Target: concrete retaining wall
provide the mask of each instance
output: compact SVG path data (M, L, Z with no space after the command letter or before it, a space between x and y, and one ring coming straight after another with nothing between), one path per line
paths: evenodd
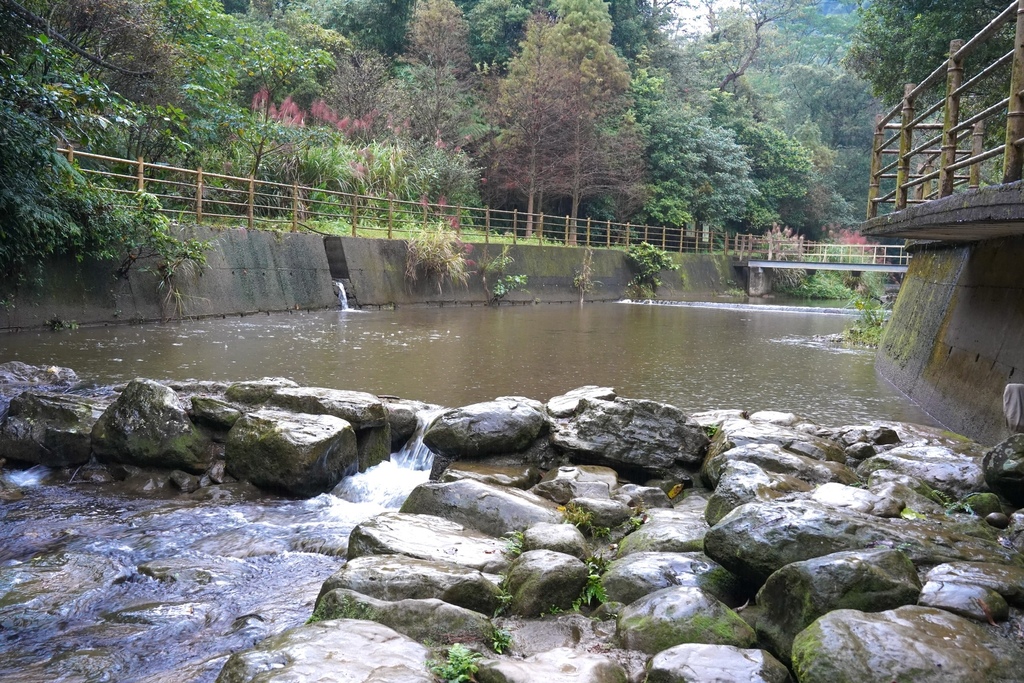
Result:
M200 276L179 275L176 279L178 297L161 284L160 277L144 259L133 265L126 278L114 278L119 263L60 259L44 265L42 277L20 287L13 299L0 308L0 329L36 328L56 324L99 324L152 321L185 316L196 317L332 307L337 305L322 238L314 235L268 233L241 229L217 230L206 228L188 228L185 234L214 242L214 248L208 254L208 264Z
M1009 238L964 245L917 246L877 358L878 370L947 428L983 443L994 444L1008 436L1002 413L1002 395L1005 384L1024 380L1024 247L1024 238Z

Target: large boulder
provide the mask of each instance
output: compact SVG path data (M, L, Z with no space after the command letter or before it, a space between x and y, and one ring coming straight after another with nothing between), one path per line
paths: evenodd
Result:
M953 583L983 587L995 591L1010 603L1024 608L1024 567L1004 564L975 562L950 562L933 567L925 576L925 580L930 583Z
M601 578L608 600L628 604L656 591L675 586L691 586L701 588L728 606L739 606L747 597L740 582L719 564L700 552L638 552L614 561L609 564Z
M336 619L351 618L364 619L384 625L419 642L449 643L462 642L489 642L494 630L489 618L476 611L453 605L435 598L417 599L404 599L396 601L380 600L355 591L339 588L321 595L318 599L313 619Z
M618 474L610 468L605 467L581 465L583 466L563 466L552 469L533 487L532 492L562 505L566 504L570 499L579 497L602 498L609 498L611 492L618 484Z
M685 552L702 551L704 543L704 537L709 528L704 519L704 510L701 506L688 509L682 507L675 509L655 509L645 512L646 521L637 529L623 539L619 544L618 556L623 557L639 552Z
M729 645L683 644L672 647L657 654L648 663L645 683L791 683L789 672L785 665L763 650L737 648Z
M622 666L612 658L602 654L582 652L568 648L558 648L534 655L522 660L503 659L486 661L481 664L474 679L480 683L536 683L540 681L547 683L626 683L627 675Z
M728 645L744 648L752 647L756 640L755 632L739 615L708 593L699 588L690 586L677 586L660 590L645 596L623 608L618 617L616 635L622 647L655 654L673 646L686 643L698 643Z
M985 474L981 459L970 455L958 453L949 448L937 446L900 446L865 460L857 467L857 473L866 480L873 471L884 469L893 470L899 473L911 476L954 499L958 500L973 492L986 490Z
M907 556L896 550L881 549L839 552L810 560L790 563L771 575L758 593L756 602L763 612L755 625L760 640L768 645L770 650L785 661L790 660L793 638L820 616L836 609L855 609L867 612L882 611L916 603L922 588L915 567Z
M428 483L417 486L402 505L401 512L405 513L431 515L444 518L478 530L493 536L500 536L513 531L520 531L535 524L562 522L562 516L551 502L525 491L488 485L474 480L465 479L448 483Z
M434 452L456 459L476 458L494 454L514 453L525 450L547 427L547 420L541 403L521 397L502 397L492 401L474 404L446 411L437 417L424 434L424 443Z
M323 681L340 680L356 683L434 683L434 677L428 672L426 662L430 654L427 648L387 627L370 621L341 619L319 622L291 629L262 641L255 648L233 654L226 662L217 679L217 683L285 683L297 681Z
M511 596L510 608L513 613L529 617L539 616L553 609L562 610L570 609L574 601L579 598L588 581L589 571L582 561L570 555L547 550L531 550L520 555L511 565L505 579L505 588Z
M834 442L794 428L765 421L756 421L735 418L723 420L709 449L709 457L713 457L726 451L745 446L773 444L788 452L808 457L815 460L843 463L846 457L843 448Z
M135 379L128 383L116 400L107 408L93 426L91 437L93 451L101 461L116 462L144 467L155 467L201 473L213 463L207 439L194 427L175 392L167 387L149 379Z
M702 428L676 407L652 401L618 398L612 401L583 398L573 416L557 423L552 434L552 443L558 448L567 452L576 463L601 465L613 468L620 473L658 477L687 475L697 470L703 458L709 442Z
M983 466L985 481L992 490L1005 498L1017 507L1024 507L1024 434L1015 434L987 452L983 460Z
M506 542L466 528L460 524L434 516L391 512L378 515L360 523L351 532L348 548L348 559L371 555L403 555L420 559L445 561L491 573L502 573L508 566L509 562L505 555Z
M768 473L790 476L812 485L818 485L830 482L836 482L849 485L859 482L856 472L841 463L816 459L809 456L791 452L776 443L746 443L726 450L722 450L708 457L702 467L701 474L705 484L710 488L716 488L727 466L732 463L743 462L755 465Z
M748 502L768 502L794 493L811 491L812 486L806 482L791 475L768 472L753 463L739 460L727 463L719 478L714 493L710 496L705 512L705 520L710 525L714 525L735 508Z
M382 427L388 423L388 414L383 401L376 396L365 392L340 390L315 387L291 387L284 386L275 389L266 401L267 404L291 411L319 415L331 415L347 421L357 430L373 427Z
M703 549L707 555L738 576L760 586L773 573L789 563L806 560L840 551L880 547L895 548L905 552L918 566L958 560L1024 565L1024 558L997 543L949 531L940 522L886 519L822 505L811 500L764 503L751 503L738 507L707 532Z
M828 483L817 488L811 495L811 499L831 507L848 509L854 511L881 517L899 517L904 507L903 501L898 497L882 496L866 489L835 483Z
M940 609L981 622L1005 621L1009 615L1009 606L1005 599L996 591L981 586L945 581L941 582L928 582L923 586L917 605Z
M543 549L571 555L584 560L589 552L584 534L573 524L561 523L555 524L547 523L530 526L523 534L522 551Z
M919 683L1018 683L1024 670L1024 656L1018 644L963 618L941 610L915 606L907 606L875 614L853 610L836 610L821 617L796 637L793 646L793 668L800 683L838 683L908 681Z
M580 404L583 399L610 401L616 400L617 395L613 388L588 385L570 391L563 395L551 398L544 407L553 418L568 418L575 414L580 408Z
M310 497L332 490L347 472L354 472L359 464L355 432L347 421L333 416L298 414L268 409L263 409L245 415L236 422L228 434L225 451L227 469L232 475L265 489L303 497Z
M351 559L343 567L324 582L320 592L320 598L334 589L348 589L380 600L397 601L408 599L436 599L488 615L493 614L499 605L497 577L486 575L477 570L441 560L429 560L393 555L372 555Z
M0 427L0 453L13 460L53 467L61 467L86 463L91 455L91 433L104 408L93 400L65 394L26 391L11 400L7 415Z
M225 391L226 397L232 401L248 404L259 404L265 402L278 390L284 388L296 388L300 385L288 378L263 378L258 380L238 382L230 385Z

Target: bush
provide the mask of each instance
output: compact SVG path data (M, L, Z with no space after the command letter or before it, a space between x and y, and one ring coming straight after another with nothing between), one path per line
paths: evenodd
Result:
M798 298L822 300L850 300L854 295L853 291L844 284L842 272L836 271L819 271L804 279L795 285L777 283L776 288L778 292Z
M627 256L635 275L629 285L632 294L640 295L638 298L654 298L657 289L662 283L660 275L663 270L678 270L679 266L674 263L667 252L648 243L644 242L632 245L628 248Z
M453 283L467 284L469 276L469 263L466 257L469 247L461 242L456 232L442 222L437 222L431 227L424 228L408 242L408 252L406 264L406 276L415 282L421 269L430 277L436 278L439 294L442 293L443 282L447 278Z

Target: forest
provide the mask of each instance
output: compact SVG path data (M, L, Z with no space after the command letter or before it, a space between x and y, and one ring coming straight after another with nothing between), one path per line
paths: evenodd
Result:
M903 83L919 79L942 61L949 37L971 36L1003 8L1004 0L965 0L955 3L901 0L317 0L0 0L0 271L13 278L21 266L57 254L105 257L158 229L146 204L127 208L84 179L56 148L63 145L120 158L137 158L267 180L412 200L507 209L678 227L694 223L754 234L782 228L815 240L844 234L863 217L874 114L898 99Z

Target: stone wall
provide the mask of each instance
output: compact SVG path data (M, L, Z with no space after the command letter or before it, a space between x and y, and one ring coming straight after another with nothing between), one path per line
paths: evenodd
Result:
M986 444L996 444L1008 435L1002 415L1002 393L1007 382L1024 382L1024 257L1024 238L1008 238L971 244L917 246L878 355L877 366L881 373L949 429Z

